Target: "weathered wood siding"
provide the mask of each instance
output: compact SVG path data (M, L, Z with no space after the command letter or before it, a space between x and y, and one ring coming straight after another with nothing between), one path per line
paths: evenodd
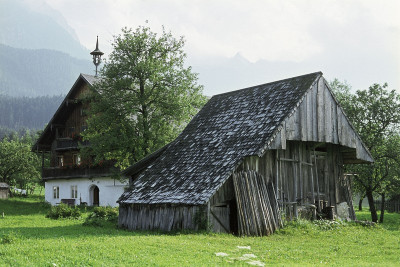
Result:
M276 135L275 139L270 146L270 149L285 149L287 140L307 141L336 144L343 146L341 149L344 163L360 163L363 161L372 162L373 160L369 153L364 147L361 140L352 127L341 108L338 104L327 86L325 79L321 78L306 94L292 114L283 122L281 131Z
M118 225L123 228L126 228L130 230L152 230L169 231L185 229L192 230L197 230L202 227L206 227L206 217L207 215L205 206L172 205L170 204L154 204L150 205L142 204L120 204L119 209L119 214ZM203 222L203 226L201 222Z
M286 149L273 150L269 150L261 157L254 156L245 158L242 164L236 170L254 170L263 175L267 182L271 180L274 184L278 196L278 200L282 205L298 203L299 205L321 203L321 209L324 201L326 206L334 206L341 202L347 201L344 190L339 187L341 179L343 175L343 161L339 146L331 144L318 145L312 142L288 141L286 144Z
M235 212L236 206L235 194L234 189L232 177L230 177L223 185L211 198L209 202L210 204L209 220L211 228L213 232L221 232L230 233L236 231L235 226L237 226L237 217ZM236 225L231 225L235 223Z

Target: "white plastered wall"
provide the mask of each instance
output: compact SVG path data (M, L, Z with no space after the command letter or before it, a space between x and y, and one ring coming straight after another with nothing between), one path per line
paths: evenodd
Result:
M93 189L96 185L99 189L99 206L110 206L114 207L118 205L117 201L124 191L124 188L128 186L128 180L122 183L109 177L102 177L98 178L91 178L63 179L58 179L47 181L45 183L45 200L53 205L55 205L61 202L61 199L72 199L71 186L77 186L77 197L74 203L78 205L82 202L86 202L89 206L93 205ZM54 186L59 186L59 198L54 198L53 190Z

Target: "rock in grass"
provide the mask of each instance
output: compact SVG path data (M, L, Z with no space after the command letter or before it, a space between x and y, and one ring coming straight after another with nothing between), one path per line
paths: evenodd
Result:
M237 246L238 249L245 249L249 250L252 248L249 246Z
M224 257L228 256L228 254L223 252L219 252L215 253L215 255L220 257Z
M247 263L251 265L258 266L265 266L265 264L259 261L251 260L253 261L248 261Z

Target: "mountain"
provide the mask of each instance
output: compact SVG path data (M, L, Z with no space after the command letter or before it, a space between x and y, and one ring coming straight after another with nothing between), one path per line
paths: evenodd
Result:
M73 29L67 23L60 13L52 8L44 2L38 1L8 0L0 0L0 43L16 48L33 49L49 49L63 52L77 58L85 59L89 58L90 51L81 45Z
M0 95L0 128L14 130L16 131L22 129L43 129L45 125L49 122L51 118L61 103L65 96L43 96L31 98L27 97L13 97Z
M0 44L0 94L12 96L22 96L33 97L37 96L66 94L72 86L75 81L78 77L80 73L94 74L94 64L89 60L83 60L74 58L62 52L44 49L32 50L14 48Z

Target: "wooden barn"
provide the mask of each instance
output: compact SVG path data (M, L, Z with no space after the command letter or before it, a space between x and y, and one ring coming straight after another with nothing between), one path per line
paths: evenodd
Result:
M0 199L7 199L9 196L9 185L6 183L0 182Z
M373 159L336 100L321 72L318 72L213 96L173 142L124 171L131 178L130 187L118 200L120 205L119 226L134 230L159 230L164 231L206 228L216 232L236 233L240 235L269 235L279 228L283 217L290 218L300 216L315 217L315 213L326 212L332 216L339 208L354 219L350 186L343 172L343 164L372 163Z

